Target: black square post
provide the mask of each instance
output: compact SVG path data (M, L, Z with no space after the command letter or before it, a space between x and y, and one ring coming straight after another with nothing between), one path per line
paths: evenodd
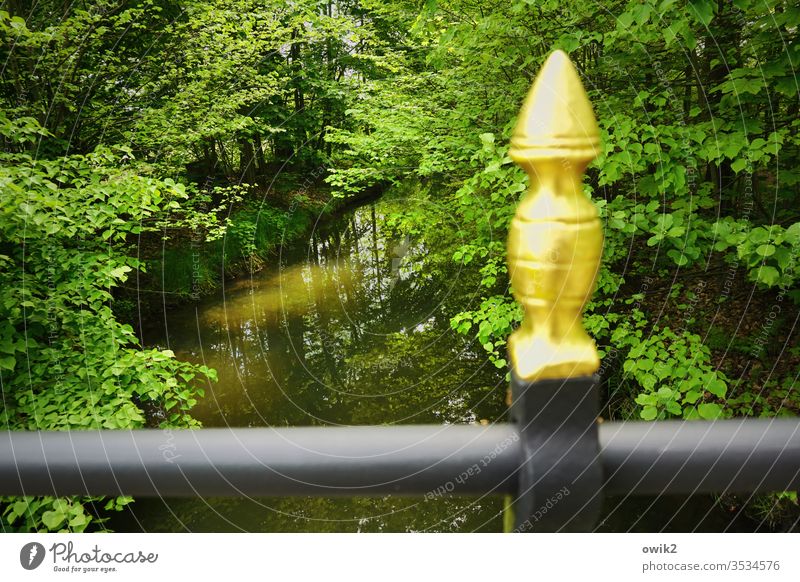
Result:
M595 375L560 380L550 379L527 383L518 379L512 372L512 402L510 414L520 433L522 456L518 476L519 490L513 504L514 518L514 532L590 532L598 521L602 505L603 474L599 456L599 446L597 425L599 376Z

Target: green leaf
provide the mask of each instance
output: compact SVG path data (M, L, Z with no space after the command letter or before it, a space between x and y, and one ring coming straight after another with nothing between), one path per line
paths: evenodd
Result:
M793 224L787 228L784 234L784 239L791 244L797 244L800 240L800 222L798 222Z
M652 370L654 366L654 362L652 360L646 359L642 359L637 362L637 366L640 370L647 371Z
M0 369L14 370L15 366L16 360L14 356L2 356L0 359Z
M758 281L763 283L769 286L773 286L780 280L780 275L776 268L769 266L762 266L757 273Z
M485 146L488 145L494 144L495 138L494 134L492 133L484 133L479 135L479 137L481 141Z
M632 11L627 11L629 12L624 12L618 16L617 21L618 26L624 29L629 29L632 23L633 23L634 15Z
M659 398L663 400L668 400L674 398L674 392L670 388L662 387L657 392Z
M80 513L71 519L68 524L71 527L75 528L83 526L87 524L89 520L88 520L86 514Z
M561 37L558 42L563 50L568 53L571 53L580 46L580 41L574 34L568 34Z
M731 167L737 174L743 170L748 164L748 160L745 158L738 158L731 163Z
M689 263L689 260L686 255L674 249L669 250L666 255L673 259L677 266L683 266Z
M15 502L12 506L11 511L12 515L17 516L22 516L27 512L28 508L28 502L23 500Z
M690 11L702 25L707 26L711 21L714 15L714 3L709 0L692 0L690 3L692 9Z
M109 274L112 278L119 279L123 278L126 274L132 270L129 266L123 265L110 270Z
M701 419L695 407L687 407L684 410L683 418L687 420L696 420Z
M658 413L657 409L653 406L645 406L640 413L641 418L648 421L653 420L657 417Z
M717 378L711 381L706 387L708 391L719 398L724 398L727 393L727 387L725 383L721 380Z
M775 253L776 247L771 244L763 244L757 247L756 252L763 257L767 257L771 256Z
M42 522L48 529L53 530L57 529L65 520L65 514L59 511L46 511L42 516Z
M702 393L696 390L690 390L686 392L683 401L689 404L694 404L702 395Z
M720 417L722 413L721 407L715 403L703 403L697 406L697 410L701 418L708 420L712 420L716 419Z
M751 230L748 234L748 239L752 242L757 244L764 243L769 239L769 232L765 228L761 227L756 227Z
M656 396L652 394L641 393L636 397L635 402L643 406L655 406L658 400Z

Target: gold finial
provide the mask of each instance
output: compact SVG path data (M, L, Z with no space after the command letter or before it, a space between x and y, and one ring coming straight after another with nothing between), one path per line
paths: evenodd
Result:
M576 70L565 53L559 50L550 55L536 79L523 105L511 142L510 157L528 173L530 186L511 224L508 243L508 263L515 297L522 303L525 313L522 326L509 337L509 350L512 366L518 378L528 381L551 378L568 378L593 374L600 366L594 342L582 327L582 311L593 290L602 251L602 229L594 206L583 192L582 175L587 165L598 153L599 133L591 105Z

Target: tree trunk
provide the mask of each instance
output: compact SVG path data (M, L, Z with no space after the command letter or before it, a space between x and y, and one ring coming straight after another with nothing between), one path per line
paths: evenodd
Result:
M240 168L239 175L242 182L249 184L255 184L255 165L253 143L249 137L245 137L239 139L240 153Z

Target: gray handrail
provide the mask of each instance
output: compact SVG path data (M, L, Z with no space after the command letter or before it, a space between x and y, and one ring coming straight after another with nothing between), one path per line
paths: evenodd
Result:
M535 450L531 459L523 460L520 434L513 424L481 425L203 429L189 431L145 430L45 432L0 432L0 495L14 495L248 496L439 495L513 494L517 492L517 473L525 460L537 467ZM743 419L708 422L619 422L599 424L600 463L604 477L603 493L614 495L688 494L706 492L762 492L800 489L800 422L790 419ZM538 473L545 476L552 467L538 466Z

